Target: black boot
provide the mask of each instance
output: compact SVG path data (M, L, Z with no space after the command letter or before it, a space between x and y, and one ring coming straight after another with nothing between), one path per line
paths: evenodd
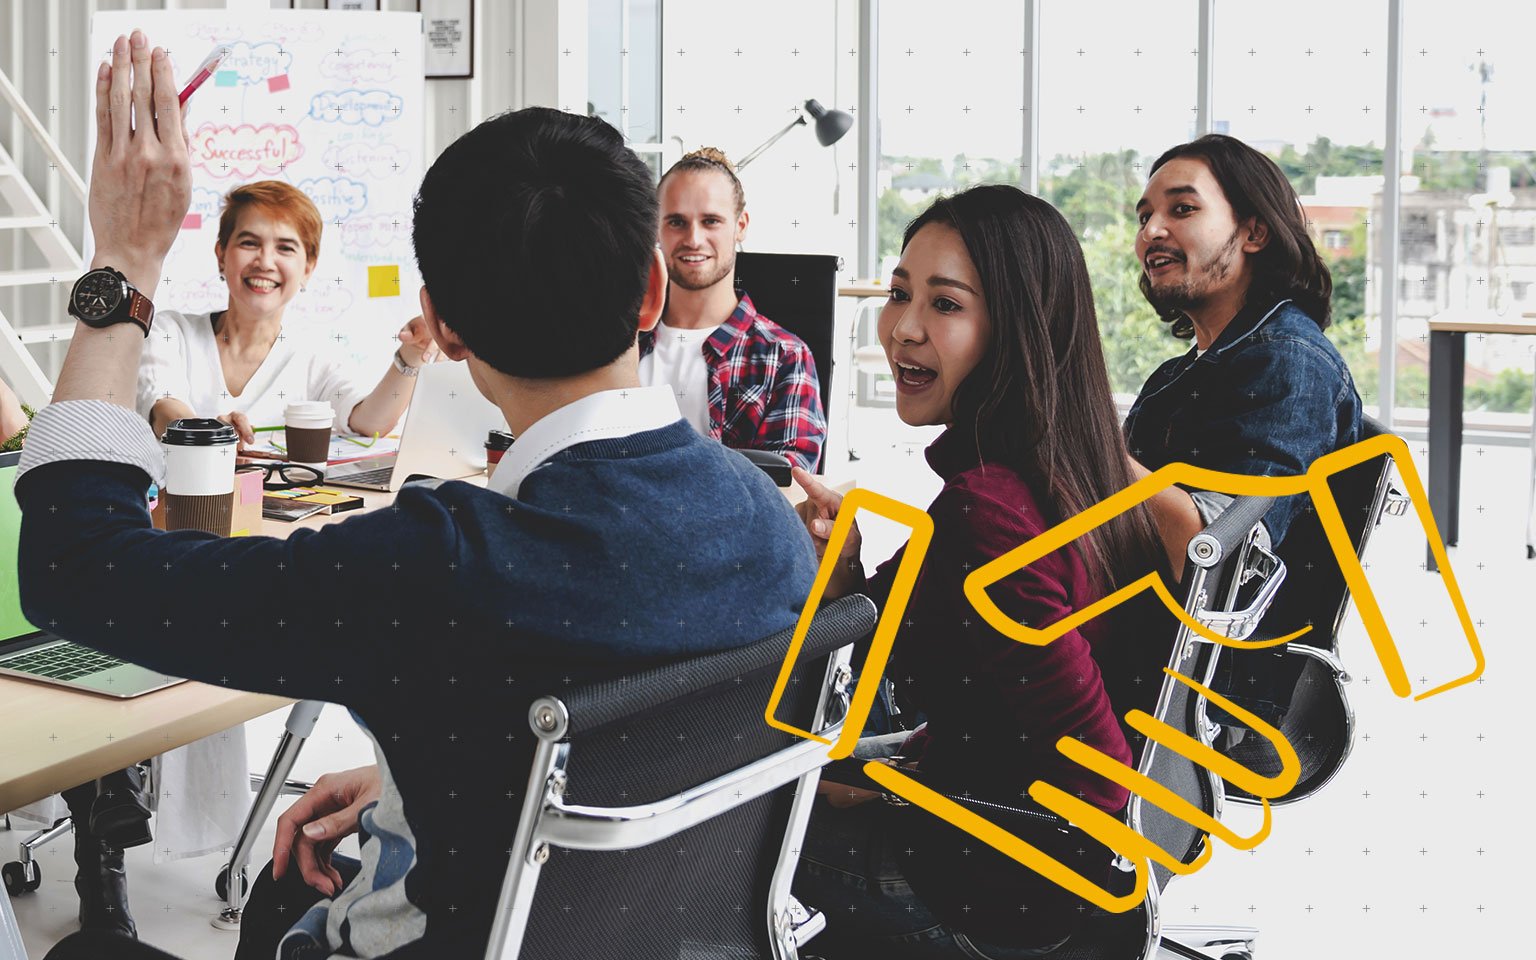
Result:
M128 904L123 850L104 841L91 831L91 809L97 798L96 782L92 781L64 792L63 796L70 809L74 827L74 856L77 866L75 885L80 903L79 918L82 930L98 930L136 938L137 932Z
M97 795L90 812L90 832L115 847L126 849L151 842L152 838L148 824L151 814L140 768L135 765L108 775L97 781Z

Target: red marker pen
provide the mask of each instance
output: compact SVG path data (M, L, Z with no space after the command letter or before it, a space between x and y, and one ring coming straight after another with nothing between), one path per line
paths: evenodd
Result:
M188 98L215 72L222 62L232 52L228 46L221 45L215 48L199 66L186 86L179 94L179 104L184 105Z

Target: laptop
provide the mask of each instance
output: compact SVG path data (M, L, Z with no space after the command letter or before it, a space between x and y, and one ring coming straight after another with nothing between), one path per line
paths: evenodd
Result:
M486 464L484 444L490 429L507 429L501 409L483 397L473 383L465 361L429 363L421 368L400 434L399 450L386 456L353 461L328 468L323 484L395 492L410 478L458 479L484 471Z
M0 674L120 698L131 698L184 681L81 646L36 629L24 617L20 609L17 568L20 516L13 489L20 452L0 453Z

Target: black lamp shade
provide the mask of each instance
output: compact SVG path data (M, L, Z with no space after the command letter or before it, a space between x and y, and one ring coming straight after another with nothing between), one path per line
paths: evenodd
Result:
M851 115L839 110L828 110L815 99L810 99L805 102L805 109L815 121L815 135L822 146L829 146L838 141L852 127L853 119Z

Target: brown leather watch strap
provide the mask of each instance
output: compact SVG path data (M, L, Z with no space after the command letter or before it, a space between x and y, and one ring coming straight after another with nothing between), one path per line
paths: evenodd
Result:
M140 325L146 338L148 336L154 313L154 308L152 302L134 288L130 293L129 314L133 321Z

